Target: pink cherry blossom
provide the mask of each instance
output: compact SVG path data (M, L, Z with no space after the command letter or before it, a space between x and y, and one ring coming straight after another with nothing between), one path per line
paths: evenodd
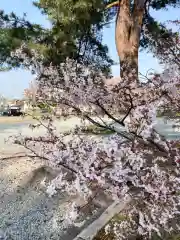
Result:
M162 229L168 232L179 229L179 224L171 226L171 220L176 219L179 214L180 200L180 171L179 166L180 150L177 146L178 141L169 141L159 134L155 128L157 120L157 110L162 110L170 109L175 112L180 111L180 100L179 87L180 81L178 69L173 67L169 68L161 75L155 75L143 83L131 82L127 79L120 79L113 84L108 84L102 73L93 66L86 67L70 59L58 66L43 66L40 56L33 52L31 59L23 52L25 45L14 54L18 58L22 58L27 68L31 67L36 74L36 82L38 86L36 98L39 104L43 104L51 110L48 116L43 116L39 123L46 128L46 135L35 137L17 137L17 143L32 151L35 156L44 159L45 163L60 170L59 175L48 184L47 192L51 196L59 191L65 192L72 196L81 196L87 204L91 204L96 197L97 193L101 191L113 199L120 199L130 196L132 200L128 211L126 220L115 223L105 229L113 229L118 239L126 239L137 234L143 235L144 239L148 239L155 231L160 236ZM71 118L73 114L82 119L81 124L70 130L59 132L53 120L55 116L64 119ZM112 134L100 135L84 134L89 124L94 124L99 130L108 131ZM74 221L82 208L72 201L72 210L68 218Z

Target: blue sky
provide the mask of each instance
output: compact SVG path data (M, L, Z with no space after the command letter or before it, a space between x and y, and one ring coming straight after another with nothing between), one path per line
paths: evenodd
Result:
M18 70L14 70L8 72L0 73L0 95L11 98L17 98L22 97L23 90L28 87L29 82L34 78L28 71ZM17 15L22 16L23 13L27 13L28 19L32 21L43 25L44 26L48 27L50 26L45 16L42 16L39 10L32 6L32 0L0 0L0 9L4 10L8 13L14 11ZM140 53L139 60L140 72L146 73L148 69L152 68L157 71L161 71L162 67L158 64L158 60L152 57L152 55L142 52L144 53ZM104 30L103 35L103 39L104 43L108 45L109 49L110 56L116 61L118 61L118 57L116 51L115 43L114 38L114 23L108 28ZM163 11L153 12L152 15L156 18L162 22L169 20L174 20L179 18L179 9L170 9L167 11ZM113 66L112 71L114 76L119 76L119 66Z

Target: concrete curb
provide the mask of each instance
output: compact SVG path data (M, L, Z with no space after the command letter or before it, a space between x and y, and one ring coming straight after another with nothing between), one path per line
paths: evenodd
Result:
M130 201L130 199L128 199L128 200L120 202L120 200L118 201L113 202L102 214L101 216L92 223L77 236L72 240L91 240L96 236L100 229L101 229L105 226L108 221L110 221L115 214L122 211L127 205Z

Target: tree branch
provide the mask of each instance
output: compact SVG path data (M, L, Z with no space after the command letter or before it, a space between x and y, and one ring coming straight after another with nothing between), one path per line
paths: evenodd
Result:
M98 100L94 101L96 102L97 106L101 108L108 117L113 120L119 124L123 126L125 126L123 122L124 121L120 121L113 116L104 108L102 104L100 104Z
M133 105L133 101L131 96L129 93L130 103L131 105L128 111L121 121L125 127L125 125L124 122L130 113L134 106Z

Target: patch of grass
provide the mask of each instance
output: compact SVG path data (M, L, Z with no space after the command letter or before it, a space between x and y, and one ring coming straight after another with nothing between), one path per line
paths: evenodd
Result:
M156 234L154 234L150 240L180 240L180 234L176 232L177 233L170 233L172 234L166 233L164 232L162 237L160 237ZM115 236L113 232L106 234L105 229L105 227L101 229L93 240L115 240ZM123 213L118 213L120 214L116 214L107 224L112 224L116 222L116 223L120 223L121 221L128 220L128 218L127 216L122 214ZM142 238L137 236L137 238L133 238L133 240L140 239Z
M115 236L113 232L107 233L109 234L106 234L105 229L105 227L103 228L99 231L97 235L93 240L115 240ZM127 220L127 216L126 216L122 214L117 214L106 224L109 225L107 224L112 224L116 222L118 222L118 223L122 221Z
M115 235L112 233L105 234L107 233L105 233L105 229L104 228L100 230L97 235L93 240L115 240Z
M176 117L180 117L180 112L174 113L176 112L171 112L170 110L168 111L162 111L158 110L156 114L157 117L173 117L171 118Z
M175 233L173 234L165 234L165 236L161 237L157 237L159 236L155 235L150 239L153 240L163 240L161 239L166 240L180 240L180 234Z
M126 215L121 214L117 214L111 219L111 223L118 222L118 223L129 219Z
M104 129L96 126L94 125L90 125L85 129L83 131L84 133L98 135L109 135L114 133L114 132L108 129Z

